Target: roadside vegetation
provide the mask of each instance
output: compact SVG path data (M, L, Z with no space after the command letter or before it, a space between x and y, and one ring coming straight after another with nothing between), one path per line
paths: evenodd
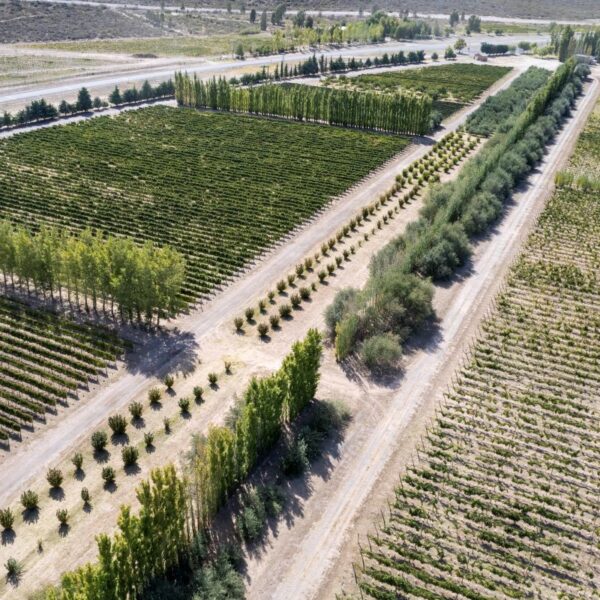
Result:
M369 281L363 290L342 290L336 298L334 315L329 308L329 327L336 346L336 355L341 361L353 353L360 353L373 364L375 348L387 357L399 355L401 342L417 330L431 314L432 283L450 279L461 266L465 265L471 254L471 240L485 232L502 214L503 206L518 183L523 180L543 155L544 148L559 128L581 89L581 78L587 68L570 61L558 69L535 95L507 132L496 134L476 157L466 165L456 181L432 189L425 201L419 220L408 227L406 232L394 240L374 257L371 264Z
M561 186L548 203L518 260L509 272L506 283L467 358L466 364L457 372L433 424L426 433L413 464L406 468L381 520L366 539L360 538L360 557L354 565L361 596L385 600L407 595L433 598L447 593L456 598L512 597L521 599L534 593L542 597L592 597L598 588L597 547L598 502L588 483L599 469L599 388L600 328L597 311L600 295L594 246L599 234L600 204L592 192ZM600 111L597 107L575 154L576 162L584 157L598 169Z

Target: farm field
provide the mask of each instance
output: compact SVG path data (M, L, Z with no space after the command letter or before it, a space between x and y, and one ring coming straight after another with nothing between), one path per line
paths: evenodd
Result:
M124 343L106 329L88 325L78 324L47 311L32 309L20 301L0 297L0 440L5 441L11 436L18 436L23 427L31 428L43 419L46 410L55 410L80 388L86 386L91 379L96 379L125 349Z
M0 155L5 166L0 176L0 215L27 226L50 223L77 230L89 227L109 233L170 245L186 256L187 268L184 296L193 300L206 296L225 281L348 188L408 145L408 138L371 134L338 128L171 108L160 106L61 127L50 128L9 138L0 145Z
M433 427L429 429L414 464L406 469L383 521L362 545L359 585L366 598L391 599L399 596L475 598L493 597L592 598L598 586L597 524L600 513L594 488L600 461L600 285L596 244L600 230L600 203L594 194L566 187L558 189L547 205L516 264L510 269L507 281L464 366L459 370ZM598 105L569 166L576 169L583 161L598 168L600 109Z
M425 93L431 96L434 102L433 109L441 112L444 118L459 110L465 105L471 103L493 84L507 74L511 69L507 67L455 63L447 65L399 70L373 74L367 74L349 78L340 78L332 81L330 85L347 87L367 91L395 92L403 89Z
M374 74L367 74L343 80L351 87L366 90L393 91L400 89L408 89L429 94L432 98L448 100L464 103L470 103L478 97L489 87L508 73L511 67L455 63L439 66L400 70Z

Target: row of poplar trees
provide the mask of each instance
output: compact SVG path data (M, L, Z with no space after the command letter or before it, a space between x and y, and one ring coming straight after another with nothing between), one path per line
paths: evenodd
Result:
M87 310L115 313L115 303L122 319L151 321L155 316L158 322L161 315L171 315L181 308L181 291L185 275L185 263L183 257L169 246L159 247L150 242L139 245L129 238L113 237L104 238L101 234L86 230L74 235L63 229L44 226L36 233L7 221L0 221L0 265L5 289L19 287L29 294L33 293L78 306L84 304Z
M214 78L206 82L179 72L175 76L175 94L179 105L197 108L285 117L301 121L323 122L335 125L378 130L394 133L423 135L429 130L432 102L430 96L406 91L392 93L370 92L293 84L267 84L249 87L240 87L232 85L223 78Z
M252 380L244 394L235 424L230 427L212 427L206 436L196 439L188 477L180 478L172 465L152 471L150 481L144 482L136 492L141 508L138 515L132 515L130 506L122 506L118 522L118 531L114 536L100 535L97 539L99 555L98 561L63 575L60 586L46 591L45 600L133 600L140 597L150 584L178 565L189 549L197 532L204 530L235 488L243 482L251 470L274 445L290 422L295 419L315 396L319 380L319 368L322 352L321 335L314 329L309 331L304 340L295 343L279 370L270 377Z

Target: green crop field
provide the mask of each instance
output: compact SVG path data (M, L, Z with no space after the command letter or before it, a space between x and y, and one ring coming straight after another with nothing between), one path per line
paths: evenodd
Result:
M109 233L170 245L184 254L187 264L184 295L193 300L207 294L322 208L330 201L408 145L407 138L354 131L339 128L159 106L59 127L14 136L0 143L0 216L28 226L50 223L76 230L88 227Z
M343 77L332 81L330 85L370 91L378 90L388 92L404 89L426 93L434 99L433 109L439 111L445 119L449 116L477 98L494 83L508 73L511 69L507 67L454 63L437 66L405 69L380 73L366 74L355 77Z
M10 434L17 434L23 426L31 426L44 415L45 411L65 402L69 393L75 392L79 386L84 385L124 351L124 345L116 336L104 329L89 325L80 325L47 311L31 309L21 302L0 297L0 440L6 440Z
M597 194L570 187L559 188L546 207L521 256L511 270L491 316L487 318L467 364L459 371L416 462L406 470L381 526L362 547L359 583L365 597L389 600L397 598L592 598L598 594L598 526L600 515L597 490L600 455L600 293L598 242L600 231L600 203ZM596 170L600 167L599 110L580 139L571 169L584 164Z

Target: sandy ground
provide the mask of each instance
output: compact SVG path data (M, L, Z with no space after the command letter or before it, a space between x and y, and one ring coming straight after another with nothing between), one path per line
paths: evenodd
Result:
M354 420L346 435L339 457L335 458L326 478L314 476L307 486L311 491L309 497L298 500L303 517L295 520L293 527L281 526L277 537L269 539L259 557L248 562L248 598L265 599L334 598L336 593L355 591L351 561L358 561L358 544L372 528L398 480L398 474L411 460L428 423L434 418L437 405L477 331L478 325L500 287L505 274L553 189L553 176L566 162L574 147L578 135L594 107L600 92L599 81L595 80L579 103L578 110L566 125L537 171L530 179L525 189L516 195L503 220L489 238L479 243L470 265L449 287L436 289L435 303L439 325L414 347L399 381L377 386L367 381L353 382L351 393L346 394L343 378L329 391L348 400L354 408ZM334 367L328 362L326 372Z
M273 251L202 310L183 317L176 323L177 331L151 341L139 351L136 361L114 372L81 399L55 417L50 417L48 425L16 446L0 460L3 477L0 506L11 505L16 511L21 491L30 488L37 490L42 501L39 515L18 515L15 539L5 539L0 551L0 563L12 555L25 561L27 572L18 590L0 584L0 596L20 597L46 581L53 581L61 571L95 557L93 535L112 527L118 506L133 499L134 486L152 466L179 460L189 443L190 435L222 420L235 395L252 375L270 372L278 366L293 340L302 337L308 327L322 325L322 310L341 286L362 284L366 279L368 260L372 254L417 215L417 201L401 211L389 225L363 245L352 262L338 272L299 313L267 342L260 342L253 328L243 336L233 334L231 320L250 303L254 304L304 257L310 255L360 208L369 203L392 184L396 173L429 150L428 142L413 145L332 204L331 208L300 230L294 238ZM145 404L144 422L128 428L128 439L114 439L109 446L110 453L98 460L91 455L88 439L92 430L106 426L106 417L118 411L126 414L126 407L133 399ZM146 399L148 390L167 372L178 372L174 396L165 395L161 407L149 409ZM206 388L206 400L201 409L193 405L190 416L179 417L176 399L189 394L198 383ZM139 469L125 473L121 465L120 448L125 443L138 446L140 451ZM50 494L43 475L50 466L60 466L67 477L60 493ZM329 357L323 380L325 394L345 380ZM99 473L104 463L113 465L118 472L116 489L103 490ZM59 531L54 513L58 506L68 508L71 515L70 529ZM77 449L84 453L84 474L74 475L69 459ZM90 490L93 500L91 513L84 512L78 495L84 485ZM474 106L454 116L437 138L459 126ZM145 451L142 438L146 431L156 432L155 446L150 454ZM219 373L218 390L207 389L207 374L212 371ZM494 86L490 93L509 84L520 72L516 71ZM172 433L164 434L163 420L166 416L172 421ZM233 375L224 375L224 360L232 361ZM37 539L43 540L43 552L38 550Z

